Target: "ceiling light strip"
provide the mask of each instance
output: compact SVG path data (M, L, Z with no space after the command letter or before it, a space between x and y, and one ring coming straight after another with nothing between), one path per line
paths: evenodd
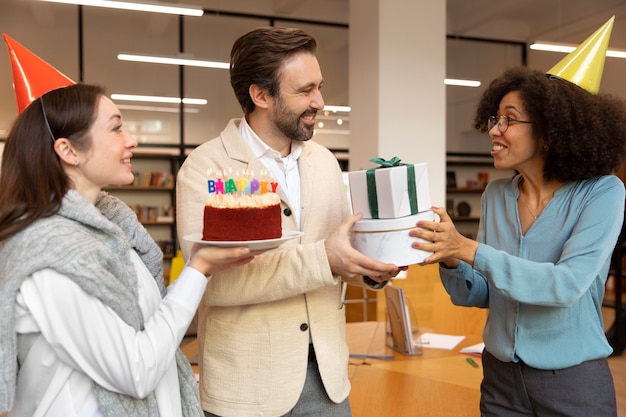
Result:
M177 107L161 107L157 106L137 105L130 105L118 104L117 106L119 110L140 111L160 112L175 113L179 113L180 109ZM186 107L184 110L185 113L200 113L199 109Z
M198 60L186 58L156 56L152 56L135 54L127 54L121 53L117 55L118 60L127 61L176 65L204 67L223 69L229 69L230 67L229 63L225 62L210 61L204 60Z
M458 86L469 87L473 87L475 88L480 86L482 82L474 80L456 79L449 79L448 78L444 79L444 85Z
M343 106L326 105L323 109L324 111L339 112L349 112L351 111L351 107L349 106Z
M122 101L133 101L157 103L181 104L181 99L177 97L155 96L140 95L120 94L116 93L111 95L111 99ZM182 101L185 104L205 105L209 102L205 99L183 98ZM325 106L323 110L333 111L350 112L350 106ZM148 110L147 108L140 110Z
M134 101L160 103L181 104L181 98L177 97L153 96L138 95L120 94L112 94L111 99L115 100ZM205 105L209 102L205 99L183 98L182 103L186 104Z
M116 56L118 60L136 62L176 65L203 67L222 69L230 69L230 64L225 62L202 60L180 57L172 57L158 56L124 53L120 53ZM457 79L445 79L444 82L447 85L470 87L480 87L481 81ZM324 110L336 112L350 112L350 106L325 106Z
M48 2L79 5L118 9L151 12L192 16L202 16L204 12L202 8L196 6L168 3L156 1L151 2L133 1L95 0L39 0Z
M532 44L528 47L532 50L553 52L568 53L574 51L576 47L571 45L555 43L543 42L537 42ZM621 51L612 49L608 49L606 53L606 57L622 58L626 58L626 51Z

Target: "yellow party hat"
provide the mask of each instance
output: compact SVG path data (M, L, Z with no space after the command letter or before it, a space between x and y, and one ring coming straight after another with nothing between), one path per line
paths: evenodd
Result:
M569 81L583 88L593 94L597 94L599 90L601 80L609 41L615 17L615 15L574 50L547 72L547 74Z

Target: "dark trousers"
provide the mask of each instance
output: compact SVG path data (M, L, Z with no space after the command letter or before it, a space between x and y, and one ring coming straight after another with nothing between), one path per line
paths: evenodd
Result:
M501 362L485 350L482 357L484 378L481 387L480 411L482 417L516 417L520 416L551 417L617 417L614 382L606 359L588 361L573 367L557 370L541 370L530 367L523 363Z
M341 403L337 404L331 401L325 391L313 352L311 352L308 364L307 373L304 387L299 399L294 408L289 412L280 417L351 417L351 411L348 397ZM205 417L221 417L219 416L205 411Z

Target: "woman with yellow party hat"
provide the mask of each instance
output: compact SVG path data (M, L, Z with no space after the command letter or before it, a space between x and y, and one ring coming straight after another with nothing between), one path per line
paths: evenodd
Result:
M75 83L5 34L12 64L19 114L8 135L4 149L0 177L0 413L9 412L11 416L65 417L70 416L142 416L202 417L197 383L189 363L178 347L194 315L211 274L218 270L249 262L255 255L247 248L198 248L174 284L165 290L162 272L162 252L138 221L134 212L120 200L100 190L108 184L123 185L133 181L131 157L137 142L124 128L122 115L100 86Z
M613 23L613 18L546 74L526 67L510 69L491 83L479 101L474 121L477 130L488 133L492 143L491 153L495 167L517 171L512 178L495 180L489 183L481 198L482 212L477 240L468 239L459 233L444 208L434 209L441 219L440 223L422 222L410 234L434 243L414 243L413 247L434 253L425 263L439 263L442 281L454 304L490 309L484 331L483 374L480 407L482 416L537 416L616 417L616 404L613 382L607 361L612 349L605 336L601 308L612 253L624 219L625 186L613 173L622 163L626 149L626 103L622 99L598 93L609 38Z

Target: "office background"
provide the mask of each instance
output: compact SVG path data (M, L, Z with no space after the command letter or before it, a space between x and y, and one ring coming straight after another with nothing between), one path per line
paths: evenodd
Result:
M140 63L119 61L116 57L121 52L167 56L181 56L227 62L231 44L237 36L255 27L270 24L300 27L314 34L319 41L320 60L325 78L324 94L327 105L350 106L349 74L359 68L350 69L350 8L366 5L365 1L329 0L312 3L299 0L218 1L206 0L187 1L205 8L208 12L202 17L185 17L91 7L48 3L35 0L3 0L0 6L0 30L8 34L73 79L107 85L110 93L136 94L207 99L206 105L156 105L134 102L119 102L129 125L143 144L182 144L192 146L218 134L229 118L239 116L241 112L231 91L226 70ZM563 54L531 51L526 46L539 38L575 44L581 42L612 15L617 15L610 47L626 49L626 4L615 0L587 1L520 2L510 6L491 0L472 2L449 0L445 12L445 77L478 80L483 84L477 88L445 86L445 135L447 151L485 152L489 143L471 131L470 122L475 101L486 84L508 66L524 63L546 71L561 58ZM350 136L351 113L339 112L320 116L321 126L315 139L334 149L349 151L351 140L357 144L358 139ZM4 136L16 114L8 56L4 52L0 57L0 137ZM626 60L608 58L601 90L626 97ZM372 14L384 15L385 3L402 10L402 2L381 2ZM415 83L419 83L422 67L411 68ZM434 46L444 32L437 28L432 34ZM428 67L431 63L422 61L421 66ZM359 88L371 88L367 83Z
M124 113L126 126L137 138L144 152L167 152L182 156L196 145L216 136L230 118L242 115L230 87L227 70L121 61L116 57L121 53L191 58L227 62L233 39L253 28L265 25L297 26L312 33L319 41L319 58L325 79L323 94L327 105L350 106L352 111L320 113L314 139L333 150L348 170L370 168L369 158L400 156L404 162L428 162L433 204L444 205L447 197L445 187L448 153L489 153L490 140L472 129L471 121L476 101L488 83L509 66L524 64L546 71L565 56L561 53L532 51L528 45L539 39L578 45L612 16L617 16L609 47L626 50L626 5L620 0L572 0L505 2L492 0L432 2L425 0L321 0L313 3L300 0L190 0L186 3L202 6L206 13L199 18L51 3L34 0L1 0L0 5L0 29L74 80L106 85L110 93L205 99L207 104L169 104L114 100ZM0 52L0 138L4 137L17 114L8 54ZM607 58L601 89L626 98L626 59ZM444 78L477 80L482 84L477 88L443 85Z

